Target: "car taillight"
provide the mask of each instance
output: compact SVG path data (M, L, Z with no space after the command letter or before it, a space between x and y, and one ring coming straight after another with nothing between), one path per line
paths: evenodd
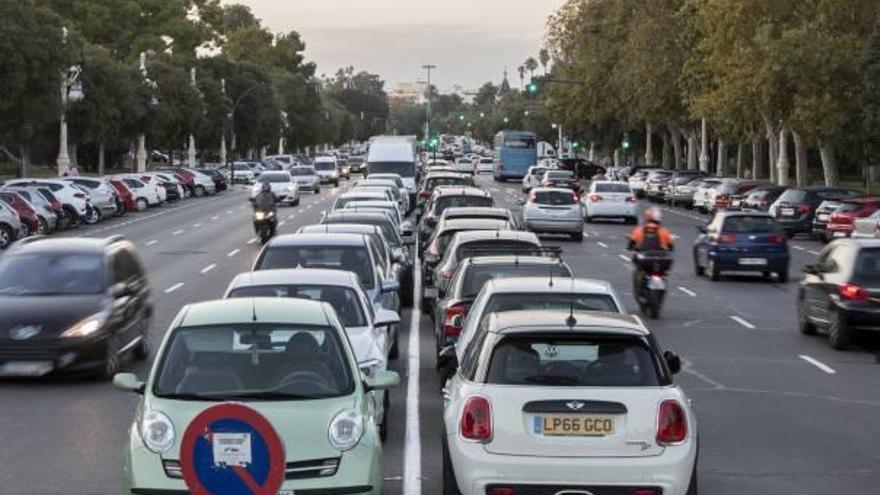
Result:
M482 397L476 396L468 398L465 403L462 412L460 424L460 431L462 436L467 439L483 442L488 442L492 438L491 409L488 399Z
M536 195L533 191L529 196L528 201L530 203L536 203Z
M868 298L868 293L863 287L852 284L843 284L838 287L838 292L841 298L845 300L858 302L861 301L866 301Z
M597 194L592 194L590 197L590 201L593 202L599 202L603 200L603 197Z
M768 242L772 244L786 244L787 241L785 236L779 235L772 235L768 237Z
M638 199L634 196L629 196L626 198L626 202L636 202L637 200Z
M462 322L466 314L466 308L460 304L455 304L446 309L443 324L443 332L445 336L452 337L460 335L462 328Z
M666 445L679 443L684 441L687 435L687 421L684 409L678 401L674 400L665 400L660 404L658 413L657 434L656 440L659 445Z
M725 205L729 203L729 197L725 195L717 195L715 199L715 204L718 205Z
M812 211L812 207L813 206L808 203L802 203L795 206L799 214L807 214L811 212Z
M419 193L419 197L423 199L426 199L430 197L430 191L426 190L421 190Z
M725 244L731 244L736 243L737 239L736 235L728 234L721 235L716 235L713 239L716 243Z

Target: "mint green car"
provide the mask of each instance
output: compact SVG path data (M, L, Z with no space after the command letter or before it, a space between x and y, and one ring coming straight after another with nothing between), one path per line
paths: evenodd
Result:
M188 494L180 466L180 442L192 418L207 408L223 402L241 403L257 411L270 422L281 439L286 457L285 479L279 493L366 494L379 495L382 491L382 447L373 414L372 390L385 390L399 384L398 374L386 370L367 378L362 375L343 328L331 306L326 303L307 300L267 298L242 298L199 303L183 307L167 331L146 383L131 374L117 374L112 381L118 389L142 394L129 434L124 457L125 493Z

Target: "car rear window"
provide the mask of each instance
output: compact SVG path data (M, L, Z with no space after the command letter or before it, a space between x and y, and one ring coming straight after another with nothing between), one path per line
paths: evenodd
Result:
M291 168L289 172L291 176L308 176L315 175L315 171L313 168L300 167L296 168Z
M492 239L490 240L472 241L461 246L457 251L457 259L460 260L476 256L492 254L497 255L511 254L532 255L539 255L540 248L534 244L529 242L510 240L498 240Z
M446 208L453 207L493 207L494 203L492 197L481 196L459 195L452 195L450 196L443 196L437 199L435 209L435 214L439 216Z
M466 298L473 298L481 291L485 283L490 280L517 277L562 277L569 278L573 275L566 265L557 263L551 264L512 264L506 265L476 266L471 266L465 274L462 284L461 297Z
M532 175L537 176L543 176L544 173L546 173L547 169L542 167L537 167L532 169Z
M761 216L736 216L725 219L722 229L723 232L734 233L769 232L776 232L780 230L778 225L773 218Z
M574 176L573 172L569 171L548 171L545 176L549 179L570 179Z
M258 179L259 182L264 183L282 183L291 182L291 178L289 174L285 173L263 173Z
M553 191L540 191L535 193L535 202L539 204L546 205L560 206L567 205L573 205L577 203L577 201L573 193L569 192Z
M589 334L563 335L526 334L505 337L493 349L486 380L490 384L544 386L611 387L653 387L661 385L660 374L654 354L647 343L639 339L602 336Z
M620 312L618 307L611 295L599 293L543 293L527 292L525 293L501 293L493 295L487 303L483 314L488 315L495 312L533 310L569 310L574 307L574 310L612 312Z
M806 199L807 195L806 191L799 189L787 189L779 198L780 202L794 203L798 203Z
M334 170L337 168L336 167L335 163L331 162L316 162L313 167L317 170Z
M333 246L306 245L302 246L270 246L260 260L256 270L300 268L319 268L348 271L355 273L359 278L362 285L365 289L373 289L373 268L369 254L365 246Z
M859 251L856 260L856 264L853 271L852 283L866 286L870 288L880 288L880 248L864 248Z
M600 193L631 193L631 189L629 185L624 183L599 183L595 185L595 192Z
M362 327L368 325L357 294L353 289L347 287L323 285L259 285L257 286L241 287L231 291L228 298L260 297L292 298L326 302L332 306L344 327Z
M861 210L865 206L857 203L843 203L834 211L839 213L854 212Z

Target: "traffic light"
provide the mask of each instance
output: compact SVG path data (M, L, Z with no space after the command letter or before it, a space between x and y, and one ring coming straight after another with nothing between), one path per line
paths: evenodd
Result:
M532 82L527 86L527 90L530 95L536 95L538 91L538 87L537 83L533 82Z
M622 145L623 150L628 150L630 147L630 143L628 138L624 138Z
M459 120L462 121L465 119L465 116L462 114L459 115Z

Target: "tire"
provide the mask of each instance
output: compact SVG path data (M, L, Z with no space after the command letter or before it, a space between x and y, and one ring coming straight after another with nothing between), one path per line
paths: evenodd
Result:
M593 221L594 221L592 216L587 216L589 215L585 216L585 222L588 223L593 223Z
M80 223L80 219L78 214L72 207L68 206L64 206L63 210L69 221L68 228L74 228L78 227Z
M144 211L148 209L149 205L148 201L144 198L137 198L136 203L136 211Z
M788 270L782 270L784 271L777 272L776 277L777 275L777 282L781 284L784 284L788 282Z
M42 217L38 217L38 225L36 235L46 235L48 231L48 222Z
M694 271L696 276L698 277L702 277L705 273L705 272L704 268L700 265L698 259L697 254L698 253L694 252Z
M696 463L695 463L690 480L688 488L686 495L698 495L698 482L697 467Z
M652 319L659 319L661 300L660 295L657 291L649 290L647 296L648 300L646 306L648 316Z
M398 328L394 335L394 340L390 349L388 358L394 360L399 358L399 340L400 328Z
M118 339L114 334L107 339L107 344L105 360L102 368L98 374L98 378L103 381L110 381L115 374L119 372L121 365L118 352L119 346Z
M709 274L711 281L715 282L720 280L720 271L715 264L714 261L710 261L707 270Z
M133 350L133 356L136 360L141 361L145 361L149 357L151 348L149 334L149 326L146 321L143 323L144 327L144 331L140 340Z
M408 267L402 277L401 296L401 303L403 307L410 308L414 305L414 284L413 267Z
M444 437L442 441L442 495L462 495L458 487L457 482L452 464L444 428Z
M97 209L93 207L90 214L84 220L87 225L92 225L97 224L100 220L100 214Z
M812 336L816 334L817 332L816 328L807 316L805 302L803 297L799 297L797 304L797 318L799 331L804 335Z
M388 434L388 428L390 404L390 391L386 390L384 394L383 403L383 417L382 422L378 426L379 437L381 442L383 443L386 441Z
M313 191L314 194L320 194L321 190L320 186L317 187L313 189Z
M206 195L206 191L204 187L202 186L196 186L195 190L194 191L194 196L198 198L204 197Z
M8 226L4 224L5 225L0 225L0 249L5 249L11 244L15 241L15 235L12 229Z
M847 350L851 341L851 331L844 317L840 312L836 312L832 318L828 331L828 336L829 344L836 350Z
M583 242L584 238L583 232L582 231L580 232L576 232L571 234L571 236L575 242Z

